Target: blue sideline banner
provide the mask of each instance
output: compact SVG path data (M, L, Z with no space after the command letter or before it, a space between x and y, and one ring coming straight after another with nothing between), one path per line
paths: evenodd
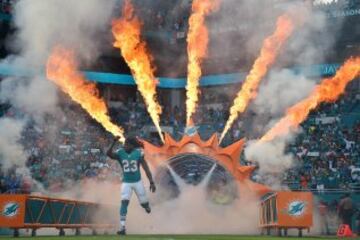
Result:
M125 85L135 85L135 81L131 75L125 74L109 73L101 72L83 71L84 75L91 81L101 83ZM290 70L296 74L300 74L310 78L319 78L334 75L339 67L339 64L324 64L320 65L316 65L291 68ZM210 75L202 77L200 81L200 86L204 87L209 86L232 84L242 82L246 76L245 71L240 73ZM30 77L36 75L44 75L44 72L40 72L30 69L16 67L12 65L3 63L4 64L0 64L0 76L7 77ZM160 77L158 87L161 88L177 89L186 87L186 78L172 78Z

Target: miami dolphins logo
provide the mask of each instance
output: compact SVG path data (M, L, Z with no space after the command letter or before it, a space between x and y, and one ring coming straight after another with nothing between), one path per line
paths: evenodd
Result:
M304 213L306 204L304 203L306 202L298 201L294 201L290 203L288 207L288 211L287 211L289 215L294 216L300 216Z
M185 132L186 135L190 136L194 136L196 134L199 127L195 126L189 126L191 127L186 127L184 132Z
M13 217L17 215L19 208L19 204L17 203L13 203L14 202L10 203L7 203L4 207L3 212L2 212L5 217Z

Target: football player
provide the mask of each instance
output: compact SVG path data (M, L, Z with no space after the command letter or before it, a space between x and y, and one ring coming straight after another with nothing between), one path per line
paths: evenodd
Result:
M150 205L146 193L145 188L141 179L140 166L141 165L145 172L150 183L150 192L156 192L156 187L153 180L151 172L144 158L143 150L142 145L138 139L130 137L126 139L125 144L115 151L113 148L120 138L116 137L113 142L108 151L107 150L107 155L111 158L118 161L121 167L123 174L123 179L121 189L121 196L120 219L120 231L117 231L119 235L126 235L126 229L125 227L127 211L130 199L133 191L134 191L141 205L147 213L150 213L151 211Z

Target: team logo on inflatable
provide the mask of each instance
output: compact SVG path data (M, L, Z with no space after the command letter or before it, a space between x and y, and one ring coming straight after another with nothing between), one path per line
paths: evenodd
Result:
M195 126L189 126L191 127L186 127L184 132L185 132L186 135L190 136L194 136L196 134L199 127Z
M18 203L10 202L12 203L7 203L4 207L2 212L5 217L13 217L17 215L18 213L19 208L19 204Z
M302 201L294 201L290 203L288 207L288 211L287 211L289 215L297 217L303 215L303 214L305 211L305 209L306 203Z

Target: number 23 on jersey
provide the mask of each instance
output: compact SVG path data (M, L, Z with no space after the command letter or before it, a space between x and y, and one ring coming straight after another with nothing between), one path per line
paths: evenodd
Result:
M125 172L133 172L131 173L138 171L138 165L136 160L122 160L123 166L124 173Z

